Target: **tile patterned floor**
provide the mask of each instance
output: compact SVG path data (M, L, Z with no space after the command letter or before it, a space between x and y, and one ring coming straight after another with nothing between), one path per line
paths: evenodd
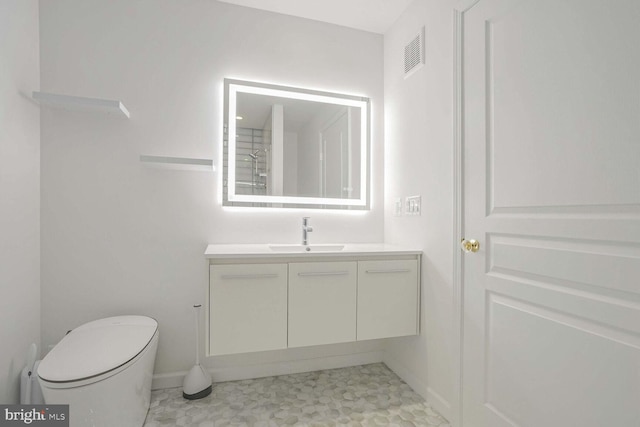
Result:
M177 426L215 427L220 426L327 426L406 426L449 427L449 423L429 406L419 395L382 363L361 366L215 384L211 395L204 399L189 401L182 398L182 388L153 391L151 399L151 405L144 427Z

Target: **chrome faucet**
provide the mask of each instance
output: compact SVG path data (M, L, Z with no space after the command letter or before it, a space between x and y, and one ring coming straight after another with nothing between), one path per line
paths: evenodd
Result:
M313 231L312 227L308 225L308 221L311 217L303 217L302 220L302 244L303 246L307 246L309 245L308 238L308 233Z

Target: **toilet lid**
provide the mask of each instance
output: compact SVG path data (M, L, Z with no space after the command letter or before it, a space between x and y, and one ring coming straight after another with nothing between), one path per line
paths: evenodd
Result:
M47 354L38 367L38 376L43 380L51 382L69 382L82 380L98 376L122 366L136 357L149 344L157 330L157 321L145 316L118 316L98 320L87 323L72 330Z

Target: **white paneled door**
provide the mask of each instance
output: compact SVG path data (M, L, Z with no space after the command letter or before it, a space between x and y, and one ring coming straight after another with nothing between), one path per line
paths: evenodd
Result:
M640 0L481 0L462 13L462 102L463 230L465 239L477 239L480 250L463 254L462 422L465 427L605 427L640 427Z

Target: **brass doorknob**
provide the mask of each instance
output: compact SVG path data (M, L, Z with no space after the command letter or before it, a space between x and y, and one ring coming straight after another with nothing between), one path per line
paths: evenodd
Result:
M472 252L474 253L479 251L480 247L480 243L476 240L472 239L470 240L462 239L461 243L461 247L464 252L467 253Z

